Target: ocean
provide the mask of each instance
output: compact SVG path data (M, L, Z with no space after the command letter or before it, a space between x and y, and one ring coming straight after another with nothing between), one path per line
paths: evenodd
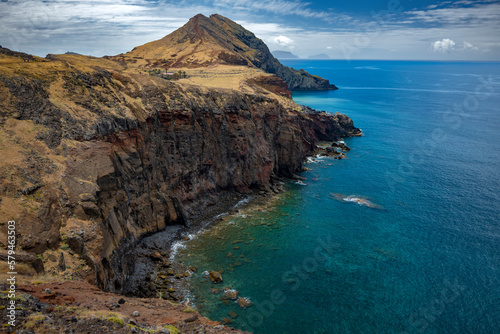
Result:
M305 163L309 170L300 174L306 178L304 186L289 181L284 192L257 207L250 207L177 246L176 260L199 267L190 280L191 292L190 300L201 313L213 320L232 322L229 326L260 333L500 333L500 63L388 61L286 60L283 64L327 78L339 87L338 91L312 92L293 92L294 101L316 109L347 114L364 133L362 137L344 139L351 150L347 154L348 159L314 158ZM222 293L212 293L211 288L231 287L253 302L253 306L243 310L232 300L223 300ZM207 270L222 270L222 284L212 284L203 273Z

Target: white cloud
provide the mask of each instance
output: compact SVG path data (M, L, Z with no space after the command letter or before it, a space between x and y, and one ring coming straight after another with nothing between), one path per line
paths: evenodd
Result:
M466 41L464 41L463 44L463 48L466 50L478 50L478 47L477 47L471 43L470 43Z
M406 11L395 17L385 16L382 21L360 16L357 20L329 9L323 11L314 8L309 0L273 0L265 2L256 2L252 0L202 0L173 2L169 0L0 0L0 45L13 49L43 56L48 53L62 53L70 51L99 56L116 54L130 50L134 47L162 37L186 23L189 18L198 13L206 15L217 13L236 21L259 37L273 50L285 48L301 55L327 52L332 57L342 59L346 56L339 45L349 45L354 51L349 58L382 59L389 57L396 59L475 59L498 60L500 56L500 0L478 0L460 7L457 2L439 1L434 5ZM445 37L456 44L447 43ZM399 50L392 53L388 50Z
M404 12L409 16L409 20L414 22L421 23L450 24L457 25L483 24L487 21L497 23L500 16L500 4L497 3L483 4L478 3L471 7L463 7L429 8L426 10L415 10Z
M289 47L293 47L294 43L294 40L282 35L279 36L274 38L274 42L280 45L280 46Z
M275 23L255 23L247 21L239 20L234 21L239 24L259 37L268 41L274 41L276 34L277 30L282 34L287 34L294 33L302 31L302 29L295 27L291 27Z
M330 19L332 14L322 11L316 11L307 7L311 4L299 1L276 0L261 2L263 1L245 0L214 0L214 6L219 7L250 11L257 10L261 10L277 14L291 15L289 14L310 18L319 18L327 20Z
M432 47L435 52L439 52L446 53L453 51L456 44L454 41L448 38L446 38L440 41L436 41L432 43Z

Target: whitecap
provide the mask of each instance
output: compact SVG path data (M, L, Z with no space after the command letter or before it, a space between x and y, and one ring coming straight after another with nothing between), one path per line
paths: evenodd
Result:
M172 261L175 257L177 253L180 249L185 249L186 247L185 242L180 240L175 242L174 242L171 247L170 260Z
M254 198L251 196L246 198L245 198L239 201L233 208L233 209L237 208L242 205L246 204L252 199Z
M373 66L360 66L358 67L354 67L354 69L361 69L376 70L380 70L380 68Z
M338 193L330 193L330 196L337 200L345 202L353 203L357 204L361 206L365 206L371 208L383 209L382 208L382 207L378 205L363 197L355 195L346 195L348 196Z

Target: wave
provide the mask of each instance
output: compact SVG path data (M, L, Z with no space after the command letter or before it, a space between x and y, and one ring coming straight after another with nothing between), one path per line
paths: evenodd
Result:
M311 163L318 163L325 159L327 157L320 155L322 154L317 154L316 156L312 157L307 157L306 163L308 164Z
M234 205L233 209L235 209L242 205L246 204L251 200L254 198L251 196L246 198L245 198L241 200L237 203Z
M174 242L171 247L171 252L169 258L172 262L173 261L179 249L183 249L186 248L185 241L183 240L179 240L175 242Z
M373 66L360 66L358 67L354 67L354 69L361 69L376 70L380 70L380 68Z
M169 257L171 261L175 261L175 258L177 254L178 250L186 248L186 242L190 240L195 239L202 233L206 231L206 228L214 222L230 214L226 211L219 214L201 223L201 228L193 233L187 233L182 235L182 239L178 240L172 244L170 256ZM232 207L230 211L234 210L241 206L246 204L251 201L255 197L249 196L239 201Z
M330 193L330 196L335 199L339 201L353 203L357 204L361 206L365 206L371 208L379 209L383 209L383 207L372 202L366 198L360 196L352 195L346 195L338 193Z

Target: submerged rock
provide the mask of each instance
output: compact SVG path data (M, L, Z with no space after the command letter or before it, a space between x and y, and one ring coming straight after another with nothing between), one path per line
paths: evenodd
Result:
M233 289L228 288L224 289L224 296L228 298L229 299L236 300L238 297L239 292L238 291L234 289Z
M221 283L223 281L222 277L220 273L216 271L210 271L209 273L209 277L212 282L218 284L216 283Z
M239 297L237 300L238 305L242 308L247 308L253 305L249 298L245 297Z

